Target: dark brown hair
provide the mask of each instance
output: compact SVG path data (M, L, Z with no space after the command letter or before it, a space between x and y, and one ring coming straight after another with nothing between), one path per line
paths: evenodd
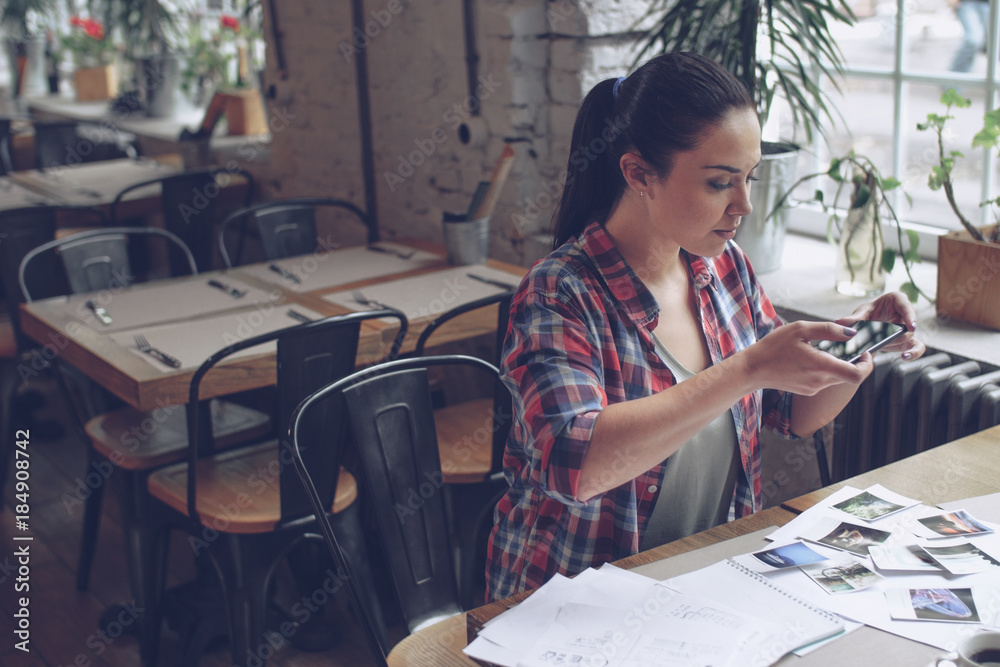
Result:
M638 152L660 178L668 176L674 153L695 149L705 130L718 122L731 110L754 109L753 100L741 82L714 61L693 52L678 52L659 56L645 63L620 83L615 95L616 79L607 79L597 84L584 99L574 125L565 186L555 216L554 247L558 247L577 234L592 220L605 218L625 188L626 183L619 167L620 156L629 151Z

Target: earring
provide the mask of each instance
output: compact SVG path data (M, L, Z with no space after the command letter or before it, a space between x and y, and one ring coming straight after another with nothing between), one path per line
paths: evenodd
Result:
M643 193L644 194L642 190L641 189L639 193L641 197L642 195L643 197Z

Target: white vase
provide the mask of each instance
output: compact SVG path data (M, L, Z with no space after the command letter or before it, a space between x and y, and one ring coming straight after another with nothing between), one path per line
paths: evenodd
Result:
M873 191L870 199L863 206L850 209L845 220L838 245L835 281L837 291L842 294L859 297L876 295L885 291L886 277L881 263L884 244L879 220L877 214L880 203Z

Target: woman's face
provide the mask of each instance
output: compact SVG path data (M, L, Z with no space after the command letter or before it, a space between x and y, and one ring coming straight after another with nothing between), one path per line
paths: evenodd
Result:
M761 136L759 122L753 110L731 110L714 126L707 129L699 146L693 150L675 154L671 171L665 179L657 179L651 186L655 199L651 203L651 213L659 231L688 252L701 256L718 256L723 252L727 241L733 238L742 216L751 214L750 192L755 170L761 159Z

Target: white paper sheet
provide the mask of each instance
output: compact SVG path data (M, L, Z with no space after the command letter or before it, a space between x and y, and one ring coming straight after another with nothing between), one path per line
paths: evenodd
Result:
M123 331L139 327L188 319L203 315L243 309L284 299L279 291L256 288L229 275L211 275L139 284L128 288L103 290L98 292L59 297L66 313L78 319L94 330L104 333ZM89 300L104 309L113 321L108 325L103 325L86 305ZM208 280L217 281L243 293L242 297L235 297L230 293L209 285Z
M181 363L181 369L191 369L200 366L209 356L235 342L302 323L287 312L292 310L312 319L322 319L322 315L302 306L265 304L253 309L246 309L203 319L147 327L109 334L115 342L127 348L155 368L165 373L180 370L171 368L158 360L138 350L133 336L139 332L146 337L150 345L178 359ZM271 353L275 350L275 343L268 343L233 354L231 358Z
M456 267L414 277L370 285L359 290L364 298L378 302L402 311L412 321L433 318L451 309L478 299L505 291L504 287L486 284L469 277L472 274L514 287L520 282L520 277L507 272L481 265ZM354 289L324 295L323 299L355 311L368 309L372 306L358 303Z
M382 242L376 246L396 251L405 257L390 253L374 251L365 246L350 247L275 260L274 264L299 279L299 283L272 270L269 262L240 267L239 271L255 278L275 285L285 290L301 293L314 291L444 264L444 256L418 250L404 245Z

